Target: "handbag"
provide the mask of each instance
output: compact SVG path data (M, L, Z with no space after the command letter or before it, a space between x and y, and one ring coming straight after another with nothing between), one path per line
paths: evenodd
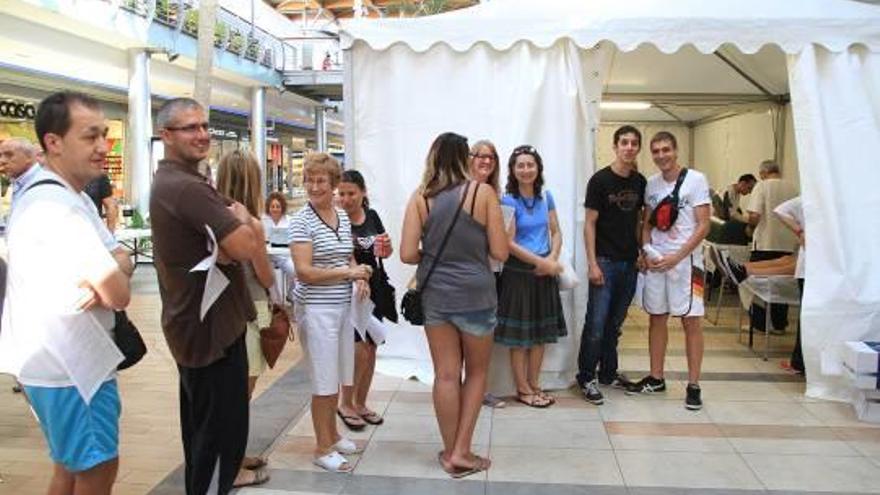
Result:
M572 265L569 261L559 261L563 269L561 273L557 277L558 285L560 290L570 290L579 286L580 282Z
M260 333L260 343L261 349L269 367L273 368L277 361L287 341L293 341L294 337L289 316L283 306L275 303L270 303L271 320L268 327L261 328Z
M374 315L378 317L383 317L395 323L398 323L398 313L396 309L396 293L395 289L389 282L389 278L384 266L382 259L378 257L378 266L371 279L371 298L375 305Z
M139 331L127 316L126 311L114 311L115 320L114 329L114 342L124 357L123 361L117 365L117 370L124 370L136 364L143 358L147 351L146 345Z
M466 186L460 202L450 225L446 232L436 255L420 287L411 288L407 290L402 299L401 306L401 312L404 318L413 325L424 326L424 313L422 305L422 290L427 284L444 250L461 211L467 195L470 183L468 182Z

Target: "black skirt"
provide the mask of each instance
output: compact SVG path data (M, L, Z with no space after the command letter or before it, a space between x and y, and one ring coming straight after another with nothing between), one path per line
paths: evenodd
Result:
M495 341L508 346L523 347L557 342L558 338L568 335L559 292L557 276L535 276L533 266L511 256L505 264L501 275L497 317L498 323L495 332Z

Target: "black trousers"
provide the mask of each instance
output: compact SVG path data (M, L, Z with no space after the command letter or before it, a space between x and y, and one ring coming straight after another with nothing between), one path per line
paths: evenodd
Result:
M247 392L247 359L244 335L226 349L224 357L205 367L191 368L178 365L180 385L180 419L185 461L185 483L187 495L202 495L207 494L217 470L219 474L216 482L217 492L212 489L210 493L226 494L230 491L244 455L248 436L249 408Z
M771 322L774 328L778 330L784 330L788 324L788 305L780 304L770 304ZM753 303L750 309L750 322L752 327L759 330L764 330L766 319L764 307ZM792 254L788 252L780 251L752 251L750 257L750 261L763 261L776 259Z
M803 359L801 339L801 320L799 319L798 321L795 345L790 358L790 364L793 369L802 373L805 373L805 367ZM804 283L804 279L800 278L798 281L800 292L800 297L802 302L803 297Z

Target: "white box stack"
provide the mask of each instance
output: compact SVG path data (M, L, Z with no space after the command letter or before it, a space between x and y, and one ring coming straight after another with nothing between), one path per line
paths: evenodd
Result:
M880 423L880 342L849 341L844 344L844 369L854 388L854 395L853 406L858 417L861 421Z

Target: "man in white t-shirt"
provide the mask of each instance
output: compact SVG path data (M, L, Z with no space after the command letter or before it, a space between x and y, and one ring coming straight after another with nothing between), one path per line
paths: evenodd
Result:
M648 269L645 275L642 306L649 315L649 334L650 374L628 389L632 393L649 393L665 391L664 364L668 333L668 320L670 315L681 318L684 329L688 367L688 381L685 408L698 411L702 406L699 382L704 347L701 323L704 312L703 297L703 264L700 246L709 231L711 200L707 180L701 172L684 168L678 163L677 142L671 133L659 132L650 140L650 149L653 160L660 172L648 179L645 197L647 221L643 223L642 234L644 254Z
M766 160L760 164L759 173L761 180L755 187L748 200L747 210L749 219L749 225L754 229L752 249L749 261L762 261L775 259L791 254L797 244L797 240L792 233L773 212L780 204L798 195L794 185L782 179L778 164L771 160ZM771 320L774 328L781 331L787 327L788 305L772 304L771 309ZM764 329L766 319L763 306L751 305L750 313L752 328Z
M124 252L111 253L109 235L90 201L81 192L85 184L100 174L107 154L107 125L97 100L83 94L64 92L48 96L39 106L35 120L37 134L46 152L46 165L27 187L16 192L16 205L10 220L7 238L9 257L7 288L0 339L0 372L14 375L22 385L42 427L55 466L49 493L109 493L118 471L118 432L120 401L114 371L123 357L113 342L114 309L124 308L129 302L131 263Z

